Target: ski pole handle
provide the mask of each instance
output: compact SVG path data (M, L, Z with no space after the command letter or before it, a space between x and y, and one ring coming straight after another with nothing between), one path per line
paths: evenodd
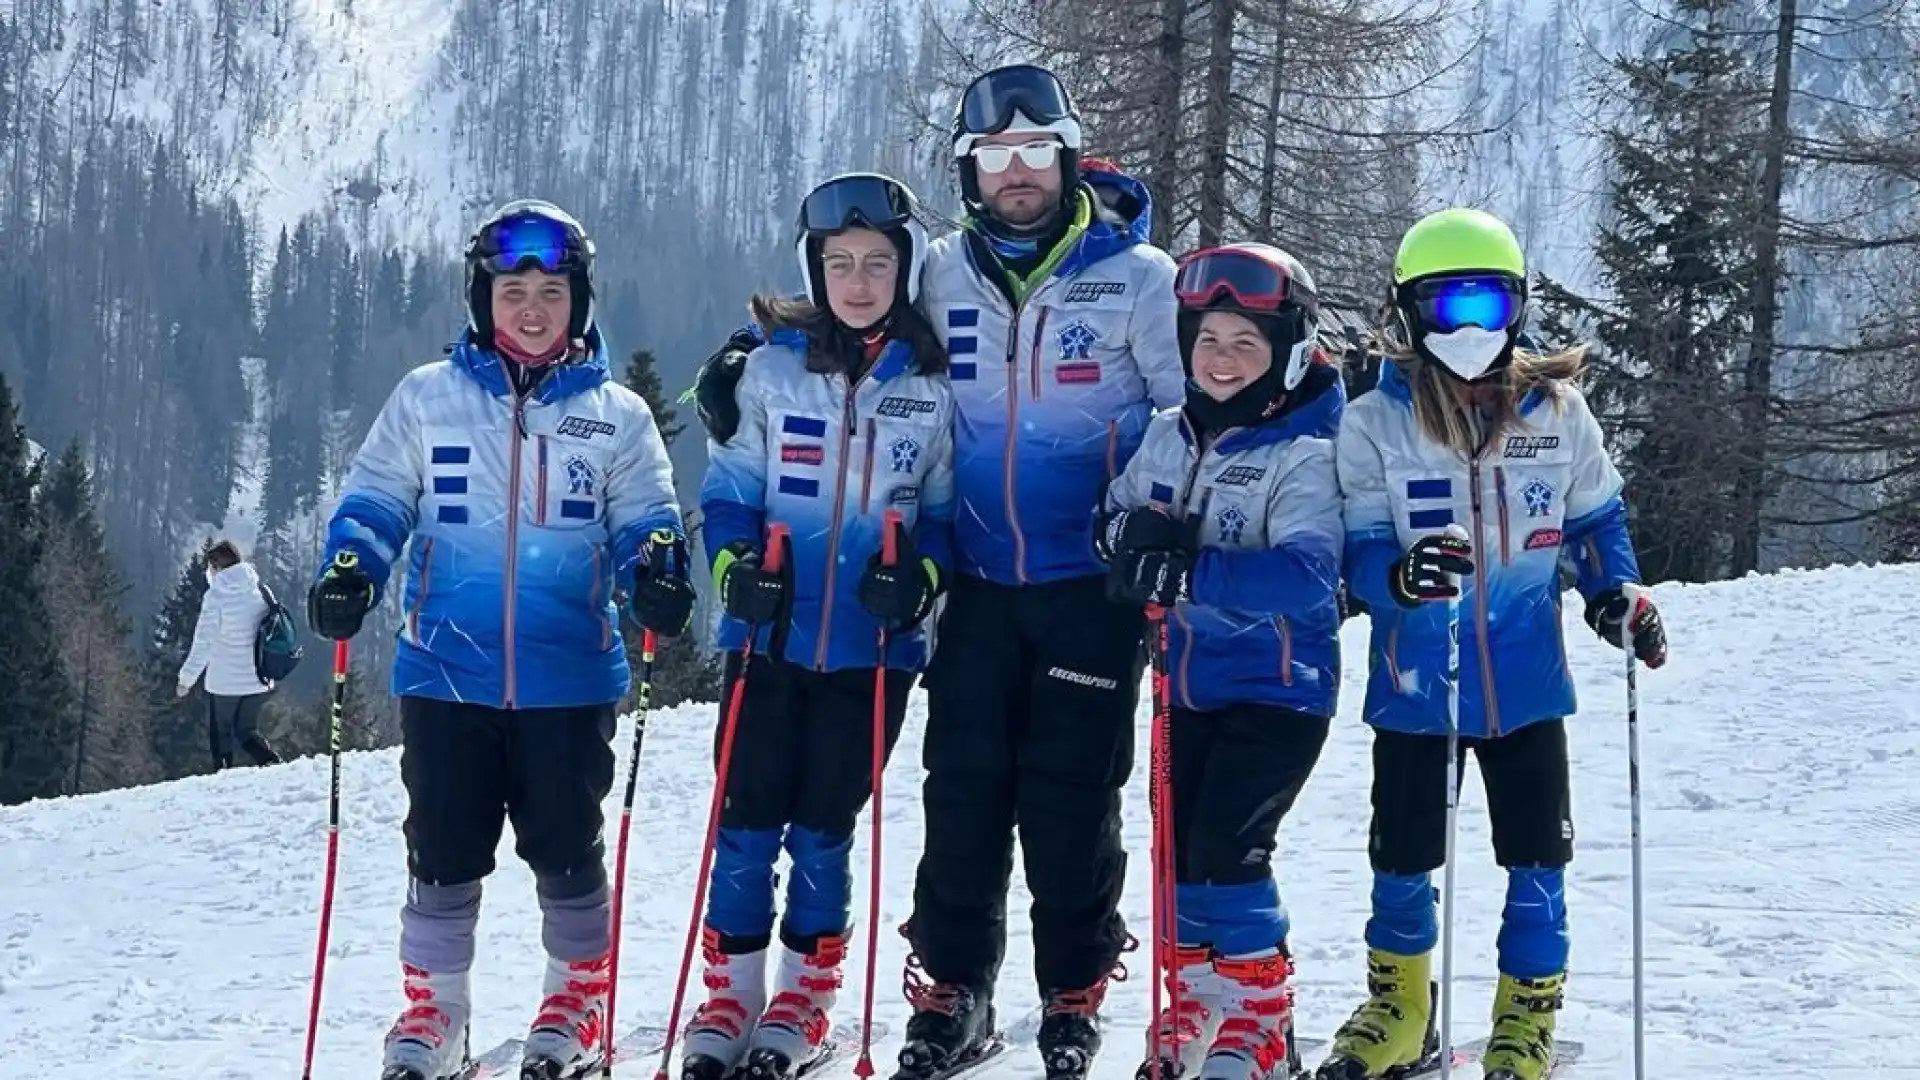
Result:
M765 551L762 558L762 569L771 572L778 572L782 567L784 559L784 551L790 539L790 529L786 524L776 522L768 525Z
M895 566L898 560L898 550L900 535L903 530L904 517L902 512L896 509L888 509L883 515L881 564L888 566Z

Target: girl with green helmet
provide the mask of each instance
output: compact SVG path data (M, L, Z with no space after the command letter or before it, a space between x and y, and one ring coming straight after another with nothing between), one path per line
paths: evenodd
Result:
M1500 976L1484 1063L1488 1080L1540 1080L1553 1059L1555 1013L1561 1003L1569 950L1563 873L1573 849L1565 718L1577 708L1561 635L1561 563L1569 555L1590 627L1615 646L1627 642L1650 668L1664 663L1666 638L1656 609L1640 589L1619 474L1606 453L1601 429L1574 381L1584 358L1579 350L1548 356L1518 347L1528 300L1523 253L1508 226L1487 213L1455 207L1423 218L1404 235L1393 267L1390 344L1396 348L1376 390L1350 404L1337 440L1348 589L1368 605L1373 619L1364 718L1374 730L1371 832L1372 909L1367 928L1370 996L1338 1032L1320 1080L1390 1077L1436 1060L1430 957L1439 933L1431 874L1448 858L1448 731L1457 734L1456 785L1466 749L1474 750L1486 786L1495 853L1510 879L1497 948Z

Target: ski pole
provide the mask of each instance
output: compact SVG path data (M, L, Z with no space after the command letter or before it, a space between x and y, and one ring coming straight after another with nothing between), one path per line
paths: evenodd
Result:
M1459 577L1452 575L1456 592L1448 600L1448 673L1446 834L1444 853L1442 916L1443 931L1440 1000L1440 1080L1449 1080L1453 1055L1451 1037L1454 936L1453 920L1456 874L1456 842L1460 759L1459 736L1460 681L1461 667L1459 633L1460 613ZM1448 528L1448 535L1461 540L1469 539L1457 523Z
M728 780L735 734L760 624L751 622L747 628L746 640L740 651L741 670L730 692L723 722L715 785L678 977L659 1066L654 1080L668 1080L668 1067L676 1039L694 947L698 934ZM769 525L766 551L762 564L763 569L777 573L781 568L783 551L790 533L786 524Z
M883 622L878 631L873 706L871 764L871 840L866 984L863 1008L861 1054L854 1071L863 1080L874 1075L875 1070L870 1056L881 898L882 784L885 761L889 630ZM900 510L890 509L883 514L881 559L883 565L891 567L897 564L899 535L904 519Z
M1640 589L1630 585L1623 589L1629 603L1628 615L1622 627L1626 669L1631 858L1633 981L1633 1039L1634 1075L1637 1080L1645 1079L1644 1012L1644 945L1641 794L1639 748L1637 666L1632 627Z
M608 970L609 985L603 1039L606 1043L602 1069L603 1078L612 1078L615 1049L615 1011L619 971L624 884L626 877L629 830L636 793L638 767L649 714L657 639L655 631L644 628L642 636L642 658L637 700L634 734L616 850L616 867L611 900L610 948Z
M312 1080L314 1056L336 878L340 810L341 740L349 652L347 640L335 641L332 672L333 678L329 715L330 788L327 848L322 902L302 1076L304 1080ZM344 550L335 557L335 565L345 569L357 568L357 556Z
M1155 714L1150 743L1150 782L1152 913L1153 936L1149 1042L1154 1080L1163 1080L1167 1062L1178 1053L1179 1002L1177 984L1173 978L1177 953L1177 922L1170 757L1171 699L1169 675L1167 613L1164 607L1148 605L1147 614L1152 636L1152 688ZM1160 1027L1163 982L1167 998L1170 1029L1163 1033Z

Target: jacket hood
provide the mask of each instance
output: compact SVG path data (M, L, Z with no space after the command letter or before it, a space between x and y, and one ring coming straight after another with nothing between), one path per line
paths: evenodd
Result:
M1217 449L1224 453L1305 437L1335 438L1347 403L1344 384L1339 371L1330 365L1314 364L1280 411L1258 423L1247 427L1231 429L1222 436ZM1190 446L1194 441L1192 423L1183 410L1180 431Z
M213 574L209 583L209 590L220 594L250 593L258 590L260 581L257 571L251 563L244 561Z
M1085 168L1082 173L1083 194L1091 201L1091 219L1071 250L1053 271L1055 277L1070 276L1097 262L1148 240L1152 223L1152 198L1146 184L1117 169Z

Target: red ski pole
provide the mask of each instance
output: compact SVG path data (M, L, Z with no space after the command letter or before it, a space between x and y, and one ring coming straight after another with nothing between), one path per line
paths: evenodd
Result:
M321 910L302 1076L304 1080L312 1080L314 1055L322 993L336 875L340 810L340 775L341 737L349 653L347 640L338 640L335 644L333 660L329 731L330 785L327 849ZM350 552L342 552L335 558L335 564L348 568L357 566L357 557Z
M862 1021L861 1055L854 1069L856 1077L866 1080L875 1073L870 1052L877 959L877 948L881 891L881 851L883 810L882 785L885 757L886 730L888 629L883 623L877 633L877 649L873 703L871 765L871 807L872 831L868 920L867 969ZM891 567L897 563L899 534L904 520L900 510L889 509L883 515L881 564Z
M1179 1017L1178 985L1171 977L1176 961L1177 922L1171 786L1171 699L1168 668L1168 636L1166 608L1148 604L1147 615L1152 636L1152 690L1154 698L1154 721L1150 745L1150 790L1153 935L1151 1001L1149 1045L1154 1061L1152 1076L1159 1080L1164 1076L1165 1063L1178 1053ZM1161 1032L1160 1023L1163 982L1168 999L1169 1031Z
M695 942L698 936L730 766L734 739L759 625L749 624L747 639L741 650L741 670L731 689L723 724L716 780L680 967L656 1080L669 1080L668 1068L677 1035ZM789 531L785 524L773 524L768 527L768 541L762 565L765 570L777 573L780 569Z
M619 970L624 887L626 876L629 830L636 795L638 767L649 713L657 639L653 629L644 629L642 637L642 662L638 687L635 729L616 851L616 867L612 890L607 1009L603 1035L604 1045L602 1078L612 1078L615 1052L615 1015Z

